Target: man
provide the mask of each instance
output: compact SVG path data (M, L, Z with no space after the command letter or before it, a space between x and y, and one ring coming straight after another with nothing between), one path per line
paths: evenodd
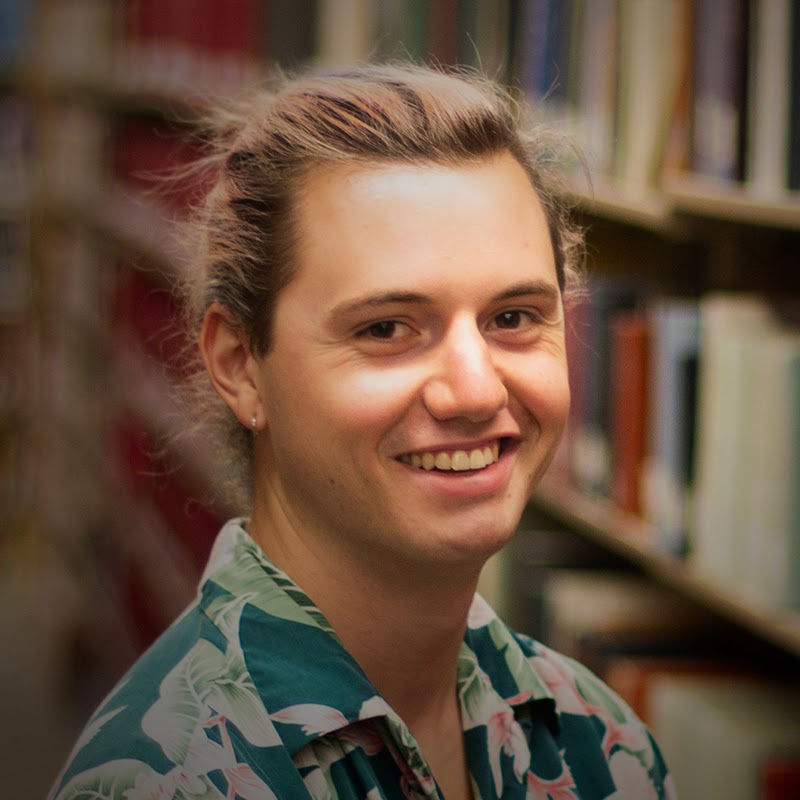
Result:
M558 442L570 406L564 338L564 294L571 278L573 237L547 179L547 153L517 121L511 101L493 85L409 67L374 67L330 77L306 77L252 100L237 122L229 115L217 141L215 184L198 219L197 281L194 296L200 347L210 383L228 410L227 426L251 501L243 518L229 523L218 539L196 604L160 638L94 716L59 783L58 798L79 797L87 786L103 786L112 797L261 797L634 798L670 796L665 766L648 733L618 698L578 665L507 629L474 591L482 565L509 540Z

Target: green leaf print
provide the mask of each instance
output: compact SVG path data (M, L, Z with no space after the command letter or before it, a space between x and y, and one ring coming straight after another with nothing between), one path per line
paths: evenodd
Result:
M246 550L246 555L236 559L235 563L222 568L211 576L211 580L234 595L244 596L247 602L272 616L291 621L319 627L332 634L329 623L303 592L281 571L272 564L263 553L244 533L240 533L237 547ZM263 578L265 571L270 577L275 586L268 585ZM211 604L222 609L225 605L217 600Z
M283 745L250 677L240 653L233 651L226 660L225 670L209 687L208 704L220 714L232 722L239 730L248 742L259 747Z
M161 684L159 700L146 712L142 722L143 731L160 744L167 757L175 764L184 764L198 727L206 722L213 713L221 714L231 720L254 745L269 746L281 743L251 681L247 677L241 653L232 649L225 655L208 641L200 640L165 677Z
M487 699L487 692L491 691L484 680L482 680L474 657L462 654L458 660L459 693L461 700L462 711L465 716L463 723L465 729L469 729L476 724L481 724L482 713L485 708Z
M81 773L72 778L58 795L58 800L128 800L126 793L137 783L137 777L140 781L152 771L149 766L140 761L131 759L113 761Z
M492 641L498 652L502 652L509 670L512 675L518 675L525 674L530 672L525 654L521 648L517 646L507 629L498 620L494 620L489 625L489 630Z
M618 697L590 671L578 662L568 658L569 666L574 670L576 687L584 699L591 704L604 708L617 723L624 723L628 718L625 709L620 703Z
M204 609L205 613L228 641L239 641L239 624L244 606L252 599L251 595L230 596L226 594L218 597L211 601Z

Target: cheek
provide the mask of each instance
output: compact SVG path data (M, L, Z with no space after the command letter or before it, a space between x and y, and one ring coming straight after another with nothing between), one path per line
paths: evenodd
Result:
M520 399L528 410L542 426L562 427L566 420L569 412L570 400L570 393L567 368L562 358L543 357L537 361L535 368L530 371L521 389Z
M309 435L314 431L328 439L369 431L378 434L389 428L402 417L418 392L419 380L413 369L399 368L367 369L361 366L327 369L323 367L294 374L289 381L282 380L267 390L267 396L273 398L279 407L271 402L275 416L299 433Z
M383 369L362 369L339 375L337 380L331 382L327 392L327 401L331 410L344 422L350 422L355 426L362 427L372 424L391 423L401 416L419 392L419 381L413 370L398 368L385 368Z

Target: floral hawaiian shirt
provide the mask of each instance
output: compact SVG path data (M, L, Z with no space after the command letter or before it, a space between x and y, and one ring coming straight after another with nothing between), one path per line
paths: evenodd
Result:
M166 800L346 798L439 798L439 789L409 729L381 697L309 598L263 554L245 531L241 520L233 520L220 531L196 600L131 669L89 721L50 796L59 800ZM538 798L544 800L673 798L671 783L657 745L623 702L586 669L538 643L511 632L481 598L476 595L458 662L458 686L465 741L475 799Z

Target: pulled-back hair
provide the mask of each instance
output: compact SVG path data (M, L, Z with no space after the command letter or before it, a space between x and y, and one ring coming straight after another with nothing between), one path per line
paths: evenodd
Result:
M211 176L211 186L190 225L191 271L187 284L186 303L191 331L199 332L207 309L216 301L226 308L230 322L245 336L255 356L269 352L275 304L281 290L290 282L297 268L297 207L308 175L322 166L399 163L456 166L480 162L509 152L524 169L541 202L549 227L559 286L567 294L576 276L582 238L561 201L559 142L529 120L525 105L518 103L506 89L478 75L454 74L409 64L364 66L331 74L308 73L280 81L273 89L260 89L219 111L211 126L211 154L204 164ZM201 385L210 396L203 405L206 419L221 436L228 459L225 471L249 500L252 488L252 443L250 435L204 380Z

